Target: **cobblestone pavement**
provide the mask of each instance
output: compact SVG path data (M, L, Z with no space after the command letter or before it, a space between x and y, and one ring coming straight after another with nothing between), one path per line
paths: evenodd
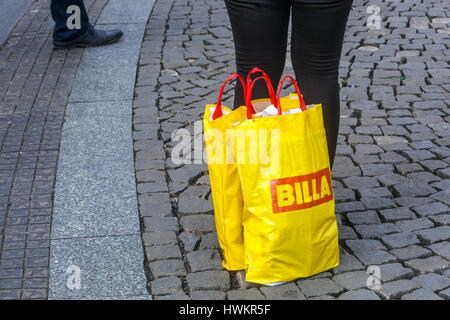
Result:
M174 165L170 159L172 146L171 135L175 129L186 128L193 132L194 121L201 120L205 104L215 102L221 84L234 69L234 51L229 23L223 0L157 0L149 20L141 50L135 89L133 130L139 208L145 231L142 235L146 253L146 265L150 291L154 299L448 299L450 295L450 213L450 150L449 99L450 83L448 59L450 13L447 1L355 1L348 23L340 68L341 98L341 111L339 143L333 174L341 249L340 266L324 273L275 287L250 286L243 281L240 274L223 270L215 229L206 164ZM381 15L381 29L369 30L366 25L368 5L378 5ZM367 268L372 264L380 267L381 287L375 290L367 289ZM232 85L227 89L225 105L230 105L232 89ZM285 73L293 74L289 59Z
M50 0L35 1L13 30L4 45L0 50L0 232L0 299L45 299L48 295L49 253L53 191L55 180L59 146L66 105L82 53L83 49L53 50L51 33L53 28L53 22L50 15ZM107 0L85 0L91 21L95 22Z
M219 87L230 73L234 72L234 51L229 23L223 0L157 0L149 20L141 49L133 105L133 130L137 191L149 293L156 299L450 299L450 252L449 105L450 77L448 57L450 15L447 0L421 1L355 1L348 23L340 70L341 94L341 122L338 152L333 172L341 249L341 263L339 267L316 276L275 287L254 286L244 282L240 273L226 271L222 268L214 221L206 164L175 165L170 161L172 132L182 127L194 133L194 121L201 120L205 104L216 102ZM42 0L33 3L0 50L0 299L44 299L48 297L49 253L55 182L62 129L69 97L84 49L53 50L51 41L52 21L49 10L49 0ZM376 290L367 290L367 270L370 265L380 266L381 287ZM368 30L366 24L370 4L380 6L381 29ZM85 0L91 21L95 23L108 0ZM232 86L226 89L224 105L231 105ZM293 74L288 56L286 74Z

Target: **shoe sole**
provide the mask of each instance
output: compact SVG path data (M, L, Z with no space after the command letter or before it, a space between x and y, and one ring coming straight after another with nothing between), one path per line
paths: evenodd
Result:
M122 38L123 34L120 34L120 35L105 42L101 44L83 44L79 43L67 45L65 44L59 44L61 43L55 44L54 42L54 48L58 49L73 48L78 48L97 47L111 44L116 42Z

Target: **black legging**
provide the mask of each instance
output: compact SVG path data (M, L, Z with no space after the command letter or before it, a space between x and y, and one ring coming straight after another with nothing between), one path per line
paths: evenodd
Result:
M330 0L326 1L316 0L225 0L232 28L235 46L237 71L241 76L246 77L249 71L255 67L259 67L269 75L275 90L283 72L286 56L289 16L292 7L291 54L293 67L298 84L307 104L319 103L323 105L324 121L331 165L333 162L336 149L339 126L340 107L339 98L338 69L345 27L350 9L352 4L352 0ZM253 92L253 99L268 97L267 89L264 81L256 82ZM234 108L244 104L243 91L240 82L236 83Z

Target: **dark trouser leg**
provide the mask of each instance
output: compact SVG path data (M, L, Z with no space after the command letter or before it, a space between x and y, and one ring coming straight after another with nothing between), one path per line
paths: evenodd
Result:
M325 2L319 1L306 3L299 0L294 0L292 11L292 34L291 47L292 61L297 80L301 91L307 104L321 103L323 107L324 122L331 165L333 164L336 149L339 126L340 108L338 77L338 70L345 28L352 1L348 0L337 0Z
M246 78L248 73L256 66L266 72L270 78L275 90L284 69L287 46L287 35L290 12L291 0L225 0L232 28L235 47L237 73ZM264 81L257 81L253 90L253 98L265 98L269 96ZM235 93L234 107L236 108L244 104L244 99L241 83L237 82Z
M82 0L52 0L50 6L52 17L55 22L55 25L53 35L54 41L61 42L71 42L81 40L87 33L89 26L89 20L84 4ZM67 20L72 14L72 12L67 13L67 8L72 5L77 5L80 9L80 29L69 29L67 26Z

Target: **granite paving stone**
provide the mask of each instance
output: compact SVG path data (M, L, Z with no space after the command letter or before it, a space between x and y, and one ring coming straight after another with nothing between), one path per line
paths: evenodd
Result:
M324 278L311 280L307 279L297 280L296 282L300 289L303 294L307 297L315 297L325 295L337 295L345 290L343 286L330 279Z
M417 237L414 233L408 232L400 232L402 233L397 233L381 236L381 240L385 245L391 249L399 248L409 246L411 245L420 243L419 239Z
M369 275L364 271L355 271L351 272L347 272L336 275L331 279L348 290L354 290L364 288L368 287L367 286L367 282Z
M374 290L379 294L386 299L390 300L398 298L413 291L413 290L421 288L421 285L412 281L407 280L399 280L386 283L381 285L380 289Z
M358 289L356 290L348 291L342 294L338 297L338 300L381 300L381 299L374 291L367 289Z
M395 225L391 223L381 223L377 224L367 224L355 225L354 227L356 231L362 238L367 239L379 239L383 236L387 234L395 233L396 232L400 232L400 229Z
M183 290L182 287L182 283L180 278L173 276L168 276L170 277L165 277L157 279L151 282L151 289L153 294L156 295L164 295L175 294Z
M450 260L450 242L448 241L444 241L436 243L428 246L429 250L430 249L436 254L448 260Z
M439 226L439 227L428 229L419 230L414 232L420 238L426 243L433 243L442 241L450 239L450 226Z
M408 232L423 229L427 229L433 227L434 225L432 221L426 218L418 218L420 219L405 220L401 220L396 222L395 225L400 229L403 231Z
M209 249L210 250L200 250L191 252L187 254L187 259L190 266L192 272L194 272L215 269L222 270L222 261L218 251Z
M264 296L258 289L254 288L249 288L251 289L241 290L232 290L228 291L228 300L240 300L238 301L245 300L265 300Z
M411 269L403 267L400 263L388 263L390 264L386 264L380 265L380 279L382 283L411 277L413 275L413 271Z
M422 288L409 293L402 296L401 300L444 300L430 290L426 288Z
M424 258L429 256L433 254L430 250L418 245L412 245L407 247L391 250L390 253L394 255L399 259L404 261L405 260L409 260L419 258Z
M73 299L115 296L143 295L147 294L145 277L142 271L142 256L134 255L134 250L142 250L142 245L140 235L107 237L65 239L52 241L50 257L50 283L49 299ZM68 286L69 280L74 277L78 271L80 282L80 286ZM100 256L97 251L102 252Z
M438 256L429 256L431 257L410 260L405 262L406 266L413 269L419 273L424 274L422 273L436 272L441 271L447 269L450 265L450 263L447 261Z
M439 292L440 295L444 297L444 298L448 300L449 298L450 300L450 288L448 289L446 289Z
M307 298L303 295L298 287L293 283L285 283L287 284L282 284L278 286L274 286L272 287L268 286L264 286L260 288L261 291L265 297L269 300L303 300Z
M434 273L429 273L425 274L422 274L411 279L421 284L422 287L427 288L435 292L450 287L450 279L444 276Z
M186 277L189 288L193 291L198 290L225 290L230 289L230 279L229 275L227 271L217 270L211 271L205 271L190 273Z

